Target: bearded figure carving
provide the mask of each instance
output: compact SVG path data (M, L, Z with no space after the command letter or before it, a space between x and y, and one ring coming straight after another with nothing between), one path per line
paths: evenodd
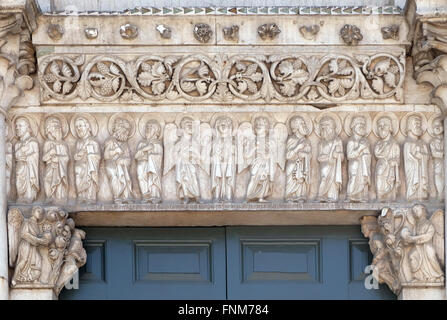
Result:
M101 156L99 143L94 138L98 129L96 121L91 115L80 115L73 118L71 122L71 128L73 136L77 137L75 153L74 154L75 181L78 201L82 203L87 203L91 204L96 203L97 195L99 188L99 167Z
M433 137L429 144L434 168L434 182L438 199L440 200L444 199L444 129L443 125L442 120L439 116L436 116L430 120L429 132Z
M113 199L116 204L127 203L130 201L133 196L131 176L130 177L131 154L130 149L128 144L128 140L135 130L132 120L120 115L114 115L109 121L109 130L111 137L106 140L104 150L104 155L106 171L112 191Z
M14 151L16 168L15 169L16 175L17 201L20 202L30 203L36 200L38 192L40 191L39 176L39 143L35 137L37 129L32 130L30 120L26 117L18 117L15 121L15 125L16 135L19 139L14 146Z
M68 145L63 141L63 137L67 134L68 130L67 124L63 127L61 117L51 116L45 119L43 130L47 139L44 144L43 149L43 154L42 159L45 164L43 183L46 197L50 202L64 202L67 200L68 190L68 170L69 154Z

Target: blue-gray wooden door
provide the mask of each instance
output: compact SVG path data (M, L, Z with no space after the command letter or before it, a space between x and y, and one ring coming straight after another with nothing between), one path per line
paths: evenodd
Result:
M357 226L302 226L298 227L160 228L85 228L87 235L85 246L88 256L86 265L80 269L79 289L63 290L60 299L394 299L394 295L382 284L379 290L367 290L364 285L364 269L371 261L367 240L362 237Z

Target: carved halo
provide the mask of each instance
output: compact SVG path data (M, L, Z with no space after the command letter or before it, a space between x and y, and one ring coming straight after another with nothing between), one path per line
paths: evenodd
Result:
M422 131L423 131L422 135L426 132L427 126L427 121L425 116L420 112L410 112L412 113L408 113L403 116L400 123L400 127L401 131L404 136L407 136L407 119L411 116L416 115L420 117L422 121Z
M363 117L366 121L366 133L365 137L368 137L371 132L372 125L372 121L370 116L367 114L359 113L361 114L352 113L348 113L345 118L344 123L344 129L347 136L351 136L352 134L351 127L352 119L355 117Z
M158 122L160 126L160 130L158 138L162 140L164 127L165 126L165 122L164 121L159 119L152 114L145 114L139 119L138 126L138 130L140 135L144 138L146 138L146 125L148 121L156 121Z
M441 113L435 113L429 118L428 122L427 131L432 137L436 137L436 136L433 131L433 123L435 119L441 119L441 126L442 124L442 117Z
M380 112L375 116L373 120L373 124L372 128L373 132L376 137L380 137L377 131L377 123L382 117L386 117L390 119L391 120L392 128L392 132L393 136L396 136L399 131L399 121L397 117L394 113L390 112Z
M342 126L340 118L335 113L331 112L323 112L316 117L315 122L315 130L314 130L317 136L320 137L320 130L319 125L320 121L323 117L327 116L333 119L335 123L336 129L336 134L337 136L340 135L342 128Z
M74 137L79 138L77 135L75 125L76 120L80 118L83 118L88 121L91 131L91 136L94 137L97 135L98 131L98 124L96 119L93 115L86 113L75 114L71 119L70 124L70 129L71 133Z
M210 124L211 128L215 128L215 123L217 119L222 118L229 118L232 122L233 129L232 130L232 134L235 135L237 131L239 123L237 119L232 115L230 114L228 114L214 113L210 121Z
M290 135L293 135L290 125L291 120L296 117L301 117L304 121L306 123L307 129L305 136L309 136L312 133L313 129L313 124L312 120L307 114L303 113L293 113L287 118L286 122L289 136Z
M20 115L13 116L12 122L15 126L16 121L21 118L23 118L27 119L31 129L31 135L34 137L36 137L38 132L38 127L37 123L34 118L31 117L27 115L18 114ZM15 133L14 131L14 135L15 137Z
M269 123L269 130L272 130L277 121L272 115L266 112L262 112L254 114L251 119L251 124L254 130L255 128L255 123L256 119L263 117L268 119Z
M131 126L130 131L128 138L129 140L135 134L136 128L135 122L134 120L129 114L125 113L115 113L109 118L108 125L108 131L111 136L113 136L113 125L116 119L118 118L122 118L126 120L130 123Z
M67 135L69 131L69 128L68 123L66 119L63 115L59 114L55 113L57 114L51 114L45 117L44 120L45 121L41 121L40 130L41 135L45 138L47 137L46 132L47 120L50 118L56 118L60 121L62 132L62 138L65 138Z

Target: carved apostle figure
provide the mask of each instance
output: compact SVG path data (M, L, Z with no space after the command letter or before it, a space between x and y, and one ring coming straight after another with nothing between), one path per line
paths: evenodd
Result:
M6 193L8 198L10 198L11 194L11 176L13 161L13 146L11 140L10 133L11 135L11 129L8 121L5 126L5 138L6 136L5 147L6 154L5 161L6 169L5 173L6 177Z
M126 118L116 117L111 126L112 136L106 140L104 150L104 155L106 171L112 191L114 202L118 204L129 202L133 194L132 190L132 186L130 173L131 157L130 149L128 143L129 136L132 129L132 124Z
M11 284L14 287L22 283L38 283L42 270L42 258L39 252L39 247L49 245L51 239L44 237L40 229L39 224L44 219L44 210L40 207L34 207L32 210L32 216L28 219L23 219L23 222L20 222L19 229L17 233L18 244L15 261L15 269Z
M74 133L78 138L76 142L76 147L74 155L74 159L75 181L78 200L82 203L96 203L97 195L99 188L99 165L101 157L99 143L93 138L92 125L87 118L80 116L74 119Z
M411 282L434 283L444 283L444 274L438 259L437 251L434 245L434 241L437 231L433 222L427 219L427 213L426 208L422 205L416 205L412 207L412 212L415 219L415 223L414 232L412 233L404 228L402 232L402 237L405 243L411 247L408 253L408 258L412 276ZM443 228L442 224L440 227Z
M407 188L406 197L408 201L420 200L424 200L428 198L428 169L429 151L427 143L420 139L424 132L421 115L417 114L412 114L407 118L406 127L408 139L404 144L403 151L406 180L406 186Z
M51 116L46 119L44 128L47 139L48 140L44 143L42 159L45 164L43 183L46 197L50 202L61 202L66 201L68 192L68 174L67 170L69 159L69 154L68 145L63 140L62 125L60 120L56 117Z
M233 199L236 176L236 149L233 134L233 120L227 116L221 116L215 120L215 137L212 144L211 159L211 184L213 197L215 201L230 201Z
M374 129L380 140L375 145L374 150L374 154L377 160L375 171L375 175L377 199L381 201L395 201L400 184L399 164L400 162L400 148L393 136L393 132L398 129L393 128L393 122L391 118L387 116L382 116L374 123L375 127Z
M367 124L364 116L354 116L350 124L349 124L352 135L347 144L348 174L347 196L349 201L360 202L367 202L369 197L368 196L369 186L371 182L370 172L371 162L370 144L366 137L369 133L367 130Z
M146 122L145 131L146 137L138 144L135 158L137 161L137 170L138 180L143 199L143 202L148 202L157 203L161 201L162 188L161 184L162 172L163 146L160 140L161 128L160 124L155 120L150 120Z
M319 122L319 128L321 139L318 149L318 157L317 159L320 164L320 183L318 193L318 200L325 202L336 202L339 198L339 193L342 187L342 162L344 158L342 140L337 136L335 119L329 116L323 116Z
M442 121L440 117L436 117L432 122L432 127L431 129L434 137L429 143L431 154L433 159L434 173L434 182L437 194L438 199L444 199L444 144L443 133L444 135L443 125Z
M37 140L33 135L29 120L25 117L20 117L16 119L15 124L16 134L19 140L15 145L14 151L16 166L15 170L16 172L16 185L18 200L20 202L30 203L35 200L40 189L39 180L39 144Z
M287 178L286 183L286 200L290 202L302 202L307 199L310 179L310 161L312 156L311 151L311 144L309 140L306 136L310 134L311 129L306 122L301 116L294 116L289 120L289 125L292 135L287 138L286 157L287 161L286 168L286 174Z

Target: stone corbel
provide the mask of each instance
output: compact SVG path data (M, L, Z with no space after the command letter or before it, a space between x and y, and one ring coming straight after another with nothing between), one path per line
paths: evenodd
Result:
M45 208L34 206L28 218L20 210L16 208L9 209L8 215L9 266L14 269L11 281L11 299L21 299L51 297L56 298L66 283L70 281L79 268L85 264L87 256L82 241L85 237L85 232L76 228L73 220L69 218L67 212L56 207Z
M366 216L361 219L362 234L369 239L369 244L373 257L372 265L373 277L378 283L385 283L401 300L428 299L445 299L444 250L444 210L438 210L429 215L425 206L417 204L410 208L400 208L396 209L384 208L378 218L370 216Z

